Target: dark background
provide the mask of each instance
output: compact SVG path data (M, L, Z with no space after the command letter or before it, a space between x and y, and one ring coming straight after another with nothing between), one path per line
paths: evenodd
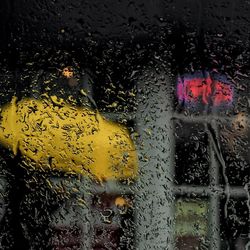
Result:
M12 54L7 56L13 65L17 60L24 60L21 54L28 50L30 54L37 52L49 53L53 50L63 49L77 52L82 61L88 57L98 56L98 49L106 47L111 48L110 41L120 43L120 50L131 48L135 51L144 54L139 45L155 46L159 50L171 46L170 50L174 55L173 59L177 60L178 70L184 70L192 60L196 68L208 66L210 62L208 58L211 51L221 57L222 47L228 47L222 58L216 58L218 68L237 55L244 53L247 61L246 51L249 46L250 1L244 0L231 1L219 0L165 0L145 1L141 0L133 1L105 1L97 0L87 1L73 0L69 1L61 0L42 0L38 1L26 0L1 0L0 24L0 44L2 52ZM226 59L226 55L231 58Z
M27 74L37 72L41 69L48 71L54 68L70 65L80 68L88 68L92 72L96 83L103 86L112 82L125 88L130 84L135 72L146 65L154 65L160 61L163 68L170 67L175 77L178 73L191 72L197 70L208 70L215 69L234 78L239 74L245 74L249 69L249 43L250 1L244 0L231 1L219 0L165 0L145 1L141 0L133 1L109 1L93 0L89 1L71 0L42 0L38 1L26 0L0 0L0 46L2 70L6 76L6 68L11 71L26 71L25 76L27 83ZM20 83L16 87L25 88L24 84ZM9 86L7 82L2 85Z
M116 98L119 90L129 90L133 88L133 80L135 73L145 66L156 65L160 61L163 68L170 67L173 75L200 70L210 70L215 69L219 72L227 75L233 79L248 73L250 64L249 38L250 32L250 1L242 0L143 0L128 1L94 0L89 1L73 0L0 0L0 69L1 103L9 102L12 96L28 89L41 72L53 73L55 69L71 65L76 69L89 69L95 81L95 97L98 107L103 105L102 101L111 104ZM233 234L238 235L249 232L247 221L248 212L244 201L243 205L234 205L244 216L240 219L232 219L225 222L222 231L230 241ZM248 79L246 77L243 90L239 88L239 96L242 92L249 93ZM107 97L105 90L113 82L116 89ZM129 107L127 99L124 103L120 102L121 107ZM244 221L240 226L237 221ZM16 240L16 246L20 242ZM12 192L16 194L16 189Z
M158 34L158 36L164 33L174 33L179 28L177 24L185 26L188 29L202 29L206 32L218 33L228 40L235 39L239 42L244 43L248 41L249 35L249 12L250 2L246 0L229 1L223 0L219 0L215 1L211 0L166 0L144 1L140 0L134 1L113 1L109 0L105 1L97 0L87 1L73 0L69 1L61 0L42 0L38 1L24 0L1 0L1 35L1 45L14 44L28 48L32 48L34 45L51 46L53 42L63 47L67 46L72 47L81 45L82 42L92 38L102 41L114 38L125 40L129 40L134 39L138 41L151 38Z

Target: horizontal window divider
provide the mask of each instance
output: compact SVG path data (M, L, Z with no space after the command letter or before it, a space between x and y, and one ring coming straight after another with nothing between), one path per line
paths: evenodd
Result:
M229 187L227 192L226 187L212 186L201 186L183 185L175 185L173 188L175 196L176 195L190 195L209 196L225 196L229 195L230 197L241 198L247 198L249 194L249 190L248 192L244 187L238 186L233 186Z

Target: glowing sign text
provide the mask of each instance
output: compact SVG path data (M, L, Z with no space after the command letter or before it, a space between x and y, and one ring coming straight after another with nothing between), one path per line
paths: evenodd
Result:
M227 79L222 75L212 75L211 77L209 73L203 74L199 71L194 74L187 74L182 76L178 78L177 87L177 95L179 102L185 105L198 103L202 103L206 105L210 103L213 106L228 105L232 103L233 99L233 88L231 83L227 81Z

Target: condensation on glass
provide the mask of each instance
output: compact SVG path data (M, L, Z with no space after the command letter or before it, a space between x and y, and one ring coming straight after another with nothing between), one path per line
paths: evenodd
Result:
M247 1L240 1L239 5L224 1L191 2L187 1L158 1L154 3L143 1L130 1L81 3L74 0L69 4L55 0L29 3L21 0L6 3L6 12L1 14L6 21L13 20L2 32L6 37L6 47L1 45L0 82L0 249L98 250L163 249L187 250L195 249L224 250L228 249L243 250L250 249L250 189L249 115L250 103L248 29L244 24L249 18Z

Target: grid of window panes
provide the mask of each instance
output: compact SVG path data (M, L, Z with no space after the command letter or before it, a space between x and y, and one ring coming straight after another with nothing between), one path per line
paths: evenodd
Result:
M234 85L234 96L230 105L214 105L208 102L204 104L204 94L202 85L193 80L200 77L199 72L190 76L181 76L188 79L185 86L187 93L184 100L179 98L174 116L175 130L175 172L176 218L176 245L177 249L216 249L248 249L250 231L249 224L250 220L249 197L249 184L250 174L249 167L250 161L249 138L250 134L249 127L249 114L246 108L241 106L241 99L249 100L245 92L240 91ZM228 96L221 96L225 101ZM228 94L228 88L223 94ZM177 99L178 97L178 83L177 85ZM191 78L192 82L188 82Z

